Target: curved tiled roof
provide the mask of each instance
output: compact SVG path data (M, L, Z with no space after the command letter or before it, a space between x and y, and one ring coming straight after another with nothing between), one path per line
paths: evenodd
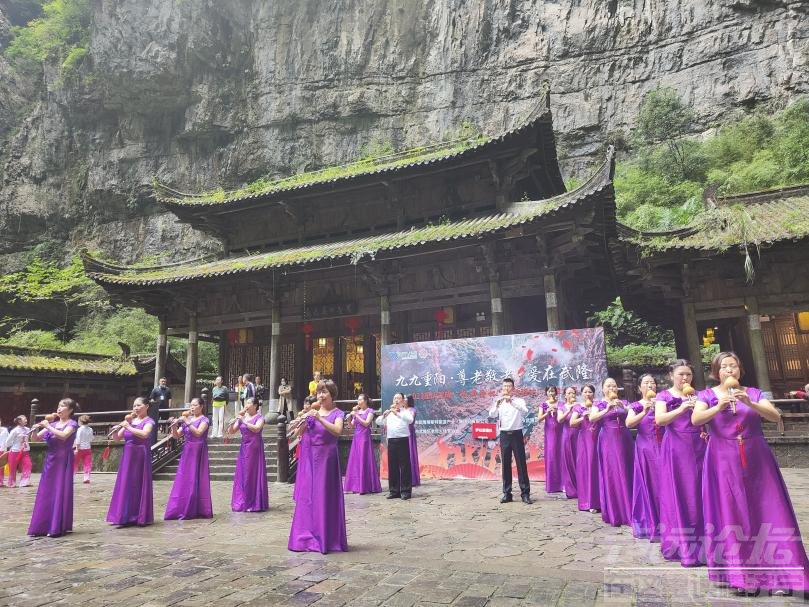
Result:
M161 285L214 277L233 275L270 269L341 259L356 263L364 257L374 258L378 253L433 243L471 239L551 216L577 205L611 185L614 163L614 151L610 149L607 158L598 170L576 190L546 200L515 203L511 211L487 216L420 227L408 230L364 237L350 240L311 245L234 258L229 258L203 263L190 263L158 268L136 269L101 262L84 253L85 268L91 278L103 285L144 286Z
M478 151L518 135L531 128L539 121L550 119L549 93L545 87L536 108L517 126L496 136L488 137L478 137L448 141L379 158L304 173L268 182L262 190L253 192L244 189L218 195L214 194L187 194L155 181L155 189L157 200L173 210L221 206L259 200L277 195L300 191L320 185L338 183L369 176L382 176L411 168L437 165L461 157L469 156Z
M132 359L109 356L95 355L86 353L39 350L7 346L1 346L0 351L0 370L49 372L63 374L89 374L119 376L135 376L137 372L136 365Z
M752 245L765 245L787 240L797 240L809 237L809 185L804 185L739 195L716 200L717 206L702 213L693 224L681 229L662 232L640 232L624 226L618 226L621 238L650 252L681 250L723 251L730 248Z

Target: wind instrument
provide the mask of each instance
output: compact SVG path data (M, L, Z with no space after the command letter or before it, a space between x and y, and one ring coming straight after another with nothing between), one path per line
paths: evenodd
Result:
M735 392L741 387L737 379L732 376L728 376L725 380L723 384L724 387L727 391L730 397L730 408L733 415L737 415Z

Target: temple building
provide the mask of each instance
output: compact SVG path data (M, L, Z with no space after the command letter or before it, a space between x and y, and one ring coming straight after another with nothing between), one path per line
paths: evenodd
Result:
M809 278L797 270L809 260L805 219L789 230L793 208L807 212L807 199L785 189L760 200L719 200L698 227L662 234L641 234L618 224L615 214L613 149L605 150L603 163L577 189L566 191L558 163L547 91L532 112L510 130L495 136L462 139L255 185L239 192L189 195L160 184L156 189L158 200L181 220L221 240L226 253L219 259L202 259L156 267L124 267L84 255L85 270L119 303L143 307L160 318L156 375L162 372L167 334L187 335L186 401L195 387L199 335L220 340L220 368L228 384L244 371L259 374L275 398L280 378L286 378L300 399L314 370L335 379L345 399L363 391L376 398L380 392L380 349L383 344L584 327L588 316L622 294L625 305L676 331L678 352L698 358L700 340L711 327L722 344L741 350L760 386L769 369L773 387L809 380L806 343L795 313L809 310ZM804 344L799 367L780 332L794 315L793 335ZM749 252L756 277L752 284L745 273L745 251ZM740 226L735 208L753 202Z

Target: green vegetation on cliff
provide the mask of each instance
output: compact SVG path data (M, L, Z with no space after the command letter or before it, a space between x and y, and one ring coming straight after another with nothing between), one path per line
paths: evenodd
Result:
M42 11L41 15L29 21L23 26L16 26L12 29L13 37L4 54L19 68L28 71L39 69L44 63L59 64L62 77L74 74L87 56L90 43L90 27L92 20L92 9L90 0L48 0L42 4Z
M649 93L644 100L636 130L631 139L631 154L617 166L615 180L616 198L619 216L627 225L642 230L662 230L685 226L704 210L703 192L709 191L721 196L809 182L809 99L802 99L774 115L759 112L721 125L714 132L699 139L688 136L693 120L692 111L683 104L673 89L661 88Z

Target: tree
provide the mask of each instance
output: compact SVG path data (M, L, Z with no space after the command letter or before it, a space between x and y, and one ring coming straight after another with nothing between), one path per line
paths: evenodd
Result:
M72 320L80 309L90 310L106 303L106 298L98 295L99 287L85 274L81 261L78 257L74 257L66 267L60 267L56 262L44 260L36 255L22 271L0 276L0 295L6 296L12 303L59 302L64 310L63 323L60 328L61 338L65 341L69 338Z
M694 118L693 110L682 102L675 90L670 87L659 87L646 94L641 107L635 134L641 144L648 147L657 144L664 144L670 153L681 178L686 180L692 178L694 171L692 160L694 150L684 139Z

